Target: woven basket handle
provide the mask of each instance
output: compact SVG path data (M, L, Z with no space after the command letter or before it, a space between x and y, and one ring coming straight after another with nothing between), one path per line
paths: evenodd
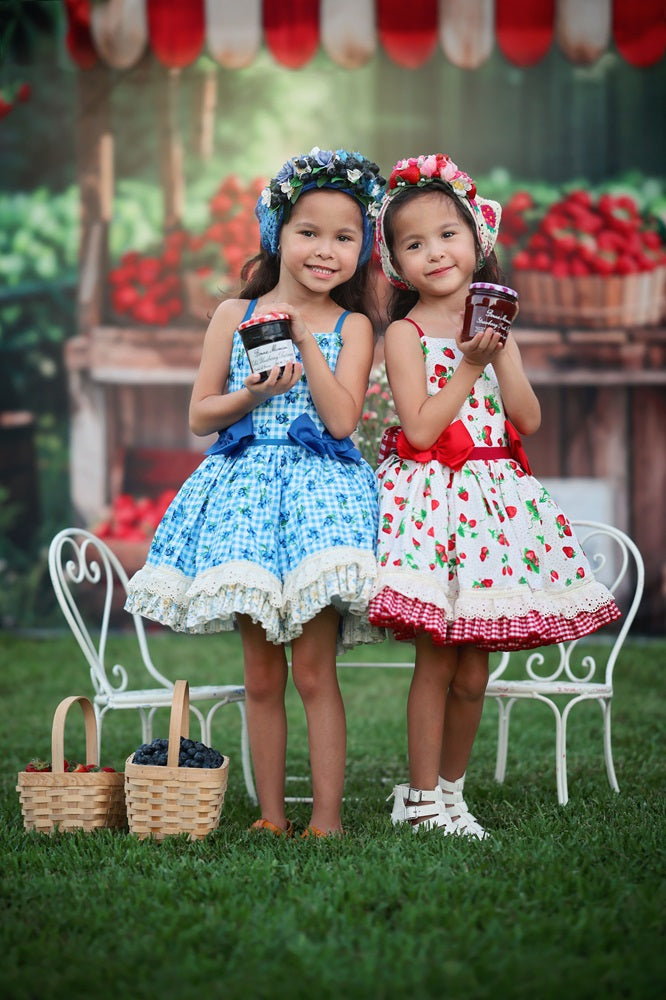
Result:
M185 680L177 680L174 685L170 721L167 764L168 767L178 767L180 748L180 740L181 736L185 738L189 737L189 683Z
M53 773L64 774L64 729L66 717L69 709L75 702L80 704L84 715L86 744L86 764L98 764L97 755L97 724L93 707L91 702L86 696L72 696L62 700L57 707L54 716L52 727L52 749L51 764Z

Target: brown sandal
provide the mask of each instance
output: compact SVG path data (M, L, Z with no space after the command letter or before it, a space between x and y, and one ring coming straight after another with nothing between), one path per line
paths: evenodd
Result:
M301 835L301 839L307 839L311 837L318 838L328 838L345 835L346 830L326 832L310 824L306 828Z
M292 822L288 819L286 830L265 819L261 818L254 822L250 828L251 831L267 831L277 836L283 836L289 838L294 837L294 828Z

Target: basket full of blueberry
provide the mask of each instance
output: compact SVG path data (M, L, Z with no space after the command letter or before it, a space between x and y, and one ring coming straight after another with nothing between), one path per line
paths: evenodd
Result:
M192 839L201 839L218 827L227 785L229 758L210 747L189 738L189 686L187 681L175 681L168 739L155 738L150 744L142 744L127 760L125 766L125 793L129 830L141 839L148 837L161 840L170 835L185 833Z

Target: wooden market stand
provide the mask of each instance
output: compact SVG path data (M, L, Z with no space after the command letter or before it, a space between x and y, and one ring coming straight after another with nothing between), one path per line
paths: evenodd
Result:
M71 404L71 497L77 521L94 525L117 492L154 493L167 486L177 487L198 462L208 442L192 437L187 426L187 409L206 324L161 329L112 326L105 322L106 277L108 272L107 236L113 201L113 142L108 111L109 71L102 65L85 71L85 100L80 101L78 143L82 222L77 334L67 342L65 356ZM540 328L519 324L515 329L529 376L538 391L543 411L542 428L526 445L538 478L591 478L606 481L612 495L613 523L629 533L640 548L646 564L646 595L637 626L647 631L663 632L663 604L666 591L666 451L663 440L666 423L666 329L663 324L606 329ZM179 71L160 67L159 125L165 216L168 225L179 220L183 201L180 139L173 125Z

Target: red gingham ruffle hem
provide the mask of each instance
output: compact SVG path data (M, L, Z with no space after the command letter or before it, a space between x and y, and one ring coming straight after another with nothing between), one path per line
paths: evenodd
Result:
M470 644L491 652L496 652L535 648L580 638L591 633L621 617L621 612L613 600L594 611L581 610L569 619L557 615L547 616L533 610L520 617L494 619L474 618L448 621L445 612L437 606L407 597L385 586L369 604L368 615L371 625L390 629L398 641L413 640L418 632L428 632L434 645L450 646Z

